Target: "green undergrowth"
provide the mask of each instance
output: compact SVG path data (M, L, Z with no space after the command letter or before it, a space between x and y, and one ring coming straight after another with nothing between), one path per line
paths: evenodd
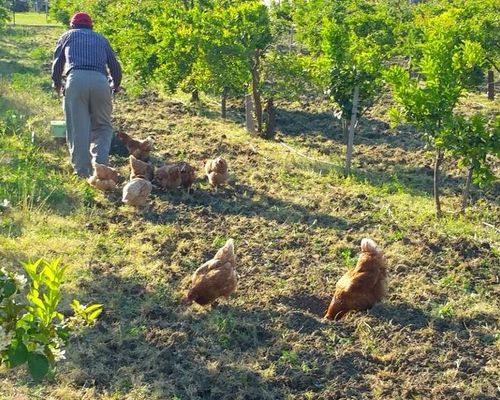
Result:
M0 56L3 94L0 105L4 131L0 137L0 200L9 199L12 208L0 214L0 262L14 270L19 260L60 258L68 268L63 304L67 309L70 296L104 305L104 311L95 327L67 347L67 360L60 364L53 379L36 385L18 371L0 370L0 398L108 399L181 399L494 398L497 389L499 346L497 279L500 272L499 207L492 189L480 192L464 216L456 218L463 178L451 162L445 165L444 218L435 218L429 171L430 158L413 133L386 128L380 115L371 115L362 121L356 137L353 176L342 176L343 143L338 123L322 112L297 112L297 105L279 109L277 140L262 140L243 131L238 105L230 108L228 121L217 117L216 101L209 99L201 106L190 105L185 95L123 94L115 98L114 127L140 138L151 136L156 143L151 161L158 166L169 160L188 160L196 169L198 178L191 195L154 190L147 207L136 209L121 204L120 188L104 195L72 176L65 148L49 139L48 121L60 118L60 101L48 93L48 62L41 55L49 54L59 31L18 28L0 39L10 56ZM321 320L339 275L356 264L361 238L372 237L384 251L388 260L389 284L387 300L366 313L356 313L337 323ZM228 238L234 238L240 284L234 296L214 307L185 306L181 303L193 271L213 255ZM230 164L230 184L213 193L203 176L203 161L221 154ZM111 164L119 170L123 182L129 178L128 158L117 150L111 157ZM24 71L13 72L11 62L22 63ZM21 48L31 56L23 59Z
M15 21L11 15L11 24L15 23L17 25L42 26L47 27L52 26L52 27L60 25L59 23L48 18L45 12L16 12L15 15Z
M0 199L8 201L12 206L23 209L29 212L46 209L51 209L56 212L67 213L74 207L76 199L83 199L91 191L81 182L71 177L60 165L60 161L44 149L32 143L28 137L1 135L0 140L0 173L2 177L2 184L0 188Z

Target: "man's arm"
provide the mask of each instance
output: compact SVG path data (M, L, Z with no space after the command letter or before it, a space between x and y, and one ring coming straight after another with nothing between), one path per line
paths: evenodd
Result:
M107 56L107 63L113 82L113 87L116 91L120 86L122 78L122 72L121 67L108 41L107 42L106 50Z
M64 48L66 43L65 35L58 40L56 48L54 52L52 67L52 74L53 88L59 93L61 89L62 85L62 75L66 61L65 56Z

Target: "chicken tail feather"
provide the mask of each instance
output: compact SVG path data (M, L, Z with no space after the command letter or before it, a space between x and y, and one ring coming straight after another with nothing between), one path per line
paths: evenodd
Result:
M364 252L372 254L378 254L380 251L377 246L375 242L371 239L367 238L363 238L361 242L361 248L362 252Z
M216 259L222 260L226 260L234 257L234 241L233 239L229 239L221 249L219 249L219 250L215 256Z

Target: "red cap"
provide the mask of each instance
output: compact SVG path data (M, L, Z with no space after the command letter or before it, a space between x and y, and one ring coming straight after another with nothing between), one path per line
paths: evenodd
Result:
M89 14L88 14L84 12L79 12L75 14L74 14L72 18L71 19L70 24L72 27L75 26L83 26L92 27L92 20Z

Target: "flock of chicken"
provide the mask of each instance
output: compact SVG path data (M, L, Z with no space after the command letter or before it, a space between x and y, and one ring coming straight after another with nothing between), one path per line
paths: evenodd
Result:
M153 181L160 189L173 191L181 186L189 192L196 178L195 170L189 163L182 161L167 164L156 168L147 161L153 146L152 139L139 140L135 139L123 132L119 132L117 136L124 144L130 155L129 159L131 171L130 180L123 188L122 202L132 206L140 206L145 204L153 188ZM118 172L114 168L93 162L93 175L87 180L90 184L100 190L106 191L113 190L117 185L119 178ZM210 186L216 190L218 186L222 185L228 180L228 167L226 161L221 157L205 162L205 170Z
M324 318L331 319L339 319L350 311L359 311L368 309L384 298L386 283L386 262L382 252L373 240L365 238L361 242L361 254L355 268L345 273L337 282L335 292ZM123 202L135 206L144 204L152 190L152 181L164 190L174 190L181 186L189 191L195 180L195 169L185 161L176 162L156 168L147 161L152 148L151 139L141 140L134 139L122 132L116 136L124 143L130 154L131 179L123 188ZM221 297L227 298L236 290L238 277L236 270L236 261L233 239L229 239L213 258L202 265L192 275L191 284L184 302L188 304L195 302L203 306L211 304ZM101 190L112 190L117 186L118 174L116 170L105 165L93 163L94 172L87 182ZM216 188L226 182L228 177L226 160L219 157L213 160L208 160L205 165L205 172L212 188Z
M385 258L373 240L365 238L361 242L361 254L355 268L346 272L337 282L335 292L324 317L328 319L340 319L350 311L361 311L370 308L376 303L382 300L385 294L387 273ZM236 290L237 284L236 262L233 239L229 239L223 247L219 249L215 256L197 269L192 276L190 288L185 299L188 304L195 302L204 306L212 303L220 297L227 297Z

